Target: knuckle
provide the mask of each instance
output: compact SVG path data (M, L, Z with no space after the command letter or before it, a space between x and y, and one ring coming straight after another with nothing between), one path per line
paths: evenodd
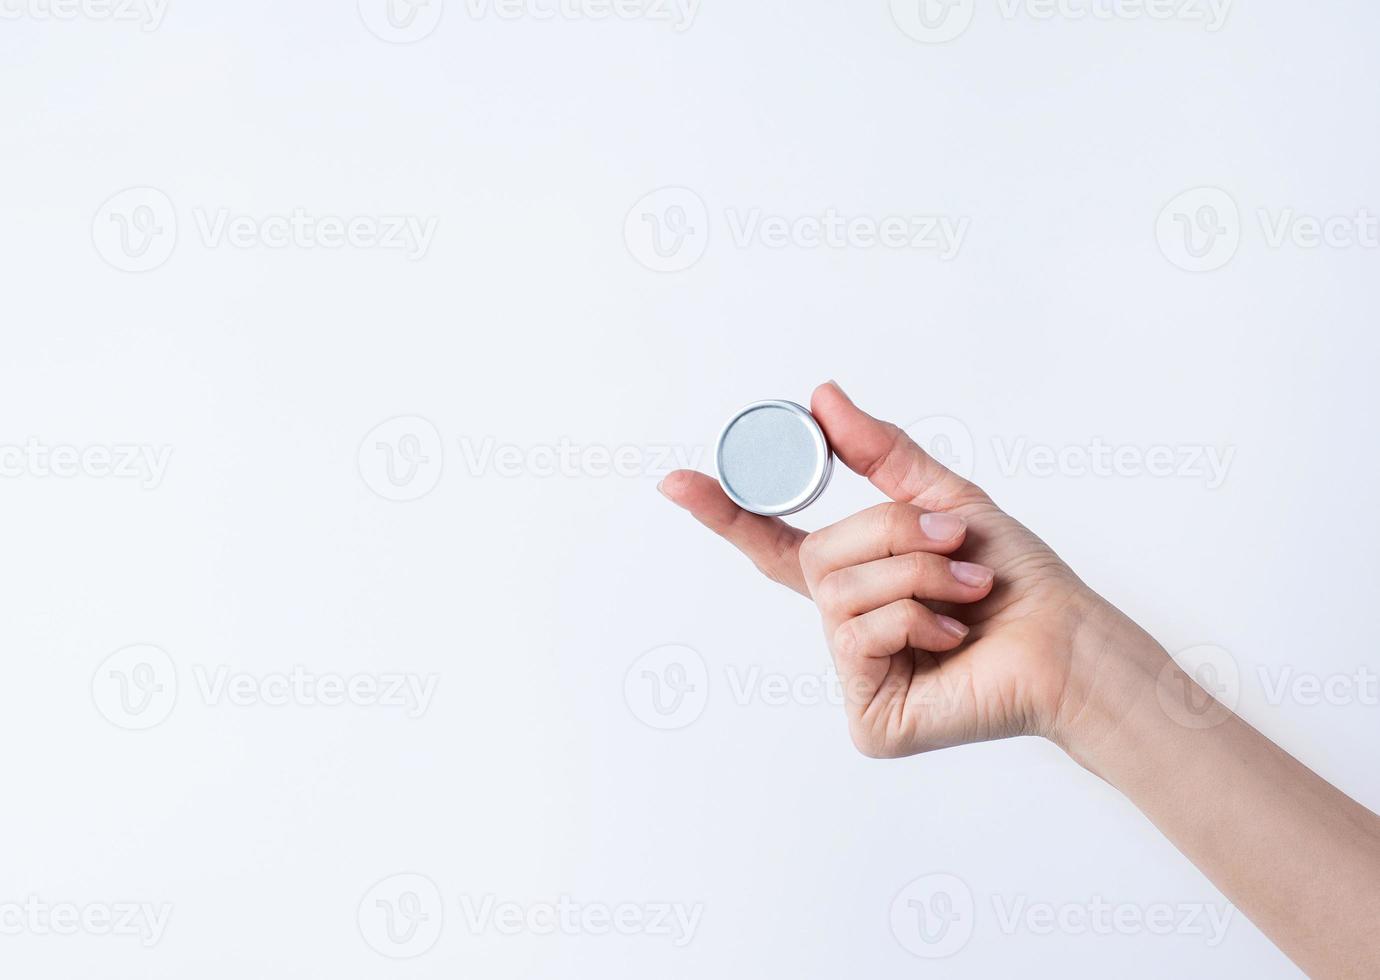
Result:
M846 598L843 584L837 572L833 572L824 576L816 585L813 594L816 604L826 611L833 611L843 608Z
M888 541L894 540L904 532L906 523L910 520L910 508L900 503L889 503L881 506L879 517L882 531Z
M906 565L905 572L912 584L919 586L929 582L932 578L938 558L930 553L916 552L906 556L905 561Z
M762 574L776 583L789 586L791 584L789 572L790 564L790 539L783 535L768 550L766 554L753 559L754 564Z
M769 580L778 584L786 584L779 565L765 560L753 559L753 563L757 570Z
M847 660L859 658L863 651L863 639L860 631L856 624L856 619L843 622L835 631L833 637L833 648L836 656L842 660Z

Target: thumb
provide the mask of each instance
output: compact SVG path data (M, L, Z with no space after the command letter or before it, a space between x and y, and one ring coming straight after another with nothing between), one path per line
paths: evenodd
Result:
M945 510L986 496L978 487L940 464L896 425L876 419L859 409L835 383L831 381L818 387L812 395L811 409L834 451L849 468L870 480L876 487L893 500L914 504L928 510Z

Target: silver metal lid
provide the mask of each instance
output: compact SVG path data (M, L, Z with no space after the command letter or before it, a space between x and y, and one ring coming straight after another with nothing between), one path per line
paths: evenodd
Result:
M832 473L833 457L823 431L807 409L791 401L772 400L753 403L738 411L724 427L717 442L716 459L719 480L726 494L741 508L763 516L782 516L794 513L811 504L823 491Z

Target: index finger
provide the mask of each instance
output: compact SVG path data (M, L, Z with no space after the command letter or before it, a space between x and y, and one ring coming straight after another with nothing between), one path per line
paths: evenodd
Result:
M799 547L806 533L781 520L757 515L744 510L732 502L713 478L692 470L679 470L668 474L658 487L664 496L690 512L696 519L739 549L768 577L808 597L809 593L800 564Z

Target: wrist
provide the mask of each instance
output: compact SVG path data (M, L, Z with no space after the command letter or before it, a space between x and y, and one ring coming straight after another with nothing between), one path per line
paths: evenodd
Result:
M1068 677L1048 736L1084 768L1106 779L1118 756L1132 749L1137 733L1168 719L1158 702L1157 686L1163 683L1166 670L1174 670L1171 658L1157 641L1104 599L1089 591L1070 644Z

